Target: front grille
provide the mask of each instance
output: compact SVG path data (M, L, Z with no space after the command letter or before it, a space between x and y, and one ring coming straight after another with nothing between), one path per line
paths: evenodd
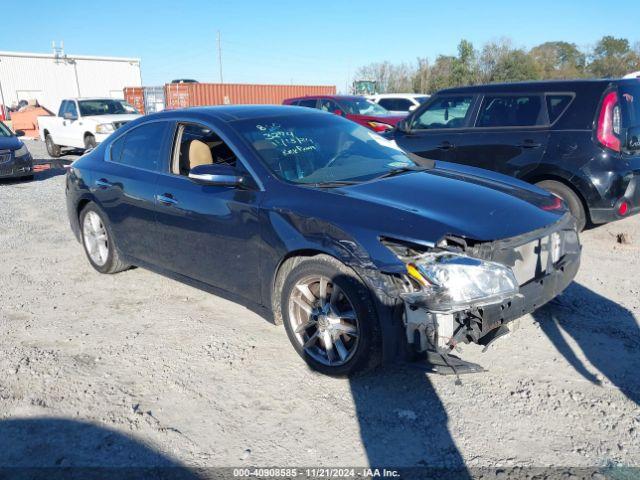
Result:
M533 280L541 278L554 269L554 264L566 254L579 253L580 249L579 240L570 216L567 214L563 219L549 227L513 238L476 244L467 251L473 256L487 260L494 261L510 266L513 270L517 280L521 286Z
M0 150L0 164L10 162L12 158L12 152L9 150Z

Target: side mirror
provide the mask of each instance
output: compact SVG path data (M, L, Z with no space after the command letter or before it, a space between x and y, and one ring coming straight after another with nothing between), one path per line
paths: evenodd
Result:
M410 132L410 130L409 123L407 119L401 119L396 125L396 129L399 131L406 133Z
M75 120L78 118L70 112L65 112L63 116L64 119L67 120Z
M20 137L25 136L25 134L24 130L17 130L14 132L16 137Z
M202 165L191 168L188 177L196 183L203 185L214 186L241 187L244 182L244 177L236 175L237 173L233 167L227 165L213 164L208 164L206 165Z
M344 112L342 110L338 109L333 111L334 114L340 116L344 116Z
M626 137L626 146L628 150L640 150L640 126L636 126L627 128Z
M411 105L409 108L409 112L411 112L417 109L417 105Z

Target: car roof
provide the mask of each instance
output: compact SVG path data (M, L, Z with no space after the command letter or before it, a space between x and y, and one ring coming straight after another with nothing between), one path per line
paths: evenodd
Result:
M165 117L186 114L192 114L195 116L214 118L229 122L231 121L248 119L269 117L299 115L326 115L326 113L319 110L287 105L222 105L218 106L212 106L192 107L183 109L167 110L146 116L145 118L154 117Z
M467 93L474 93L498 91L504 92L513 91L517 92L532 91L553 91L572 90L583 87L603 87L612 83L620 84L636 82L638 80L608 79L580 79L576 80L558 80L532 81L508 83L499 83L448 88L439 91L438 94Z
M386 93L382 94L377 94L371 95L371 97L380 98L380 99L387 98L406 98L425 97L429 97L429 94L423 93Z
M294 97L285 99L289 101L293 100L312 99L320 99L353 100L359 100L365 98L363 95L304 95L306 96Z

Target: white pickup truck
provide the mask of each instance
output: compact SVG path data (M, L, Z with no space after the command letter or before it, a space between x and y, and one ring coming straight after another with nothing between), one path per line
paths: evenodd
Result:
M78 99L66 99L61 102L60 108L57 116L38 116L38 124L41 139L46 143L47 151L50 156L56 158L61 155L61 147L70 147L84 149L91 149L104 140L112 133L123 125L141 116L133 106L122 100L107 98L82 98Z

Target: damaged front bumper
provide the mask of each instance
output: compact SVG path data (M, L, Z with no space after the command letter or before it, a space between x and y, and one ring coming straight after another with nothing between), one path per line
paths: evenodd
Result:
M435 312L430 297L424 290L410 287L400 294L404 307L404 324L407 342L414 352L435 352L446 355L460 343L474 343L486 345L503 334L508 323L524 315L532 312L558 295L571 283L579 268L581 248L573 219L567 215L557 223L549 227L513 238L497 241L471 244L467 241L441 243L442 248L454 248L470 257L506 265L513 271L518 283L518 290L511 295L485 302L481 301L457 310Z

